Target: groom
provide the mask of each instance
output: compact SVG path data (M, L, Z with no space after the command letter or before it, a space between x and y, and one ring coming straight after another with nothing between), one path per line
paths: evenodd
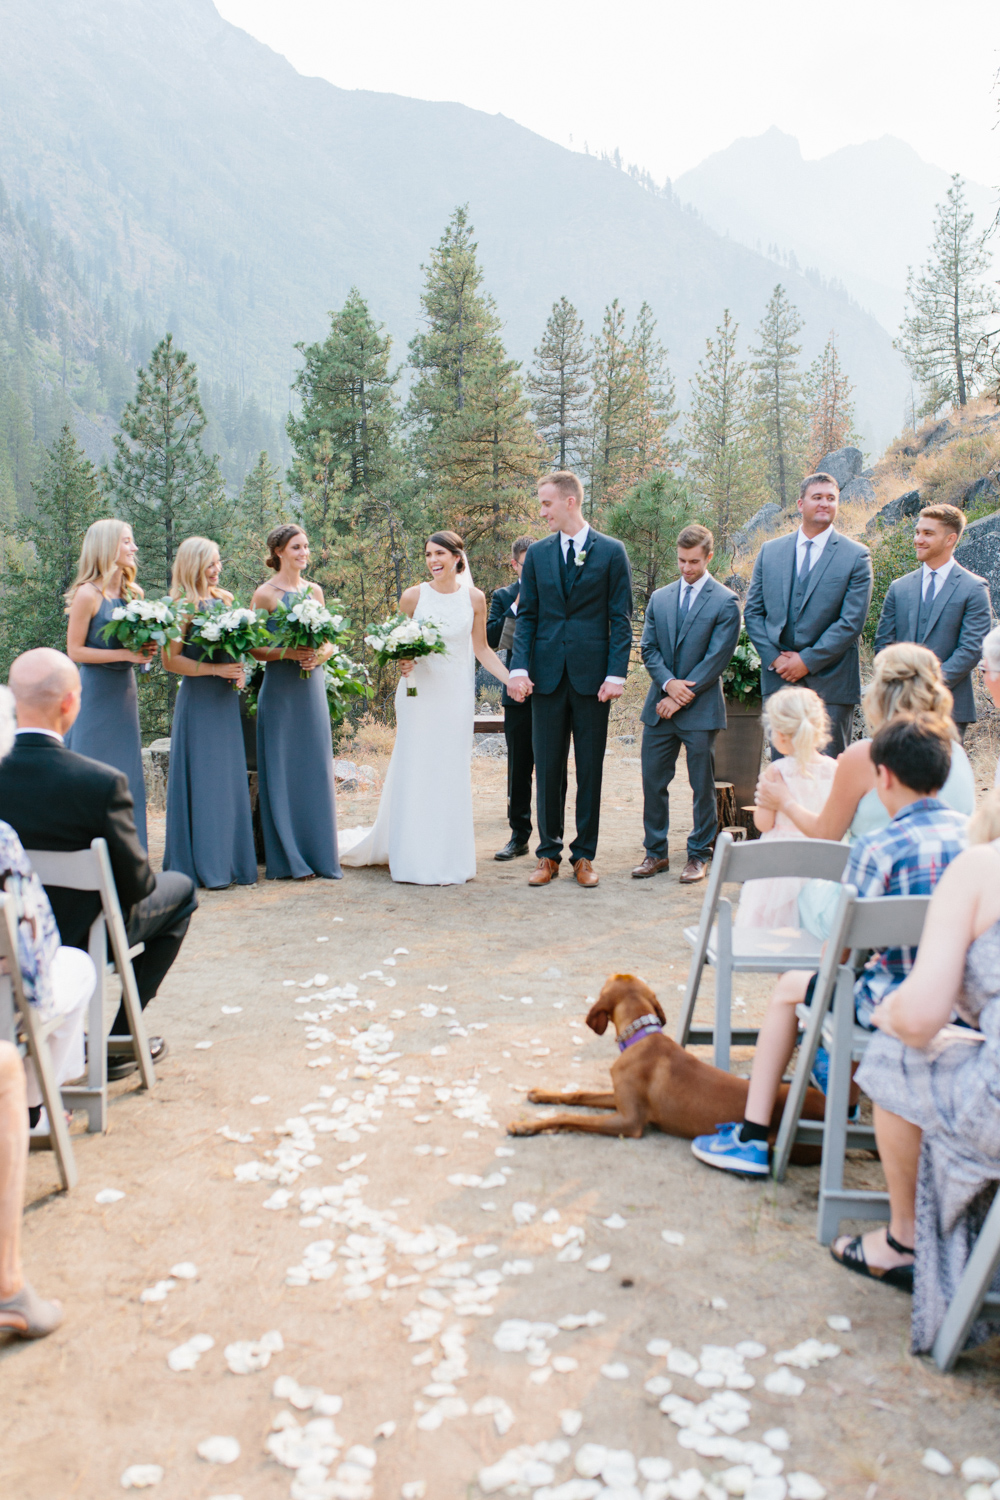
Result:
M536 772L536 803L540 836L537 867L529 879L530 886L548 885L558 874L563 842L567 764L572 734L577 782L576 833L569 855L578 884L591 889L599 884L592 865L598 838L601 787L610 700L622 694L632 643L632 586L628 557L622 543L592 530L582 515L583 487L577 475L561 470L540 481L538 491L541 514L553 535L529 547L522 572L508 694L520 703L532 693L532 733Z

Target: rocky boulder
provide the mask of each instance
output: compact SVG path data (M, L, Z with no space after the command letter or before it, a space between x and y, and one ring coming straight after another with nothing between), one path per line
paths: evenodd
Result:
M880 530L894 525L903 519L915 516L921 508L920 490L913 490L905 493L881 508L866 525L866 535L873 535Z
M1000 482L995 475L988 475L978 479L966 490L962 500L962 508L965 510L983 505L995 505L1000 499Z
M966 528L954 555L962 566L986 579L988 584L994 613L1000 613L1000 512L971 522Z
M866 474L861 474L848 482L840 491L840 502L844 504L862 502L869 505L875 502L875 489L870 477Z
M758 539L762 533L773 529L779 519L784 513L781 506L773 502L768 502L749 519L742 528L733 534L732 545L734 557L749 551L752 544Z
M817 466L816 472L825 472L833 476L842 491L863 472L864 460L861 451L855 447L849 446L826 455Z

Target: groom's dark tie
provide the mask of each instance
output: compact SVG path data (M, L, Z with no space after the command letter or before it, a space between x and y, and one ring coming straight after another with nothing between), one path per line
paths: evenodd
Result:
M566 550L566 554L563 563L563 574L564 590L567 596L570 592L575 566L575 552L574 541L570 539Z

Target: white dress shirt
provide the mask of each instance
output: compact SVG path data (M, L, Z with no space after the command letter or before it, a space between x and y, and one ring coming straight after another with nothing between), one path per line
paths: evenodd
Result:
M19 728L15 730L15 737L24 734L45 734L63 745L64 741L63 736L57 732L48 728L29 726L30 727Z
M926 562L922 566L921 591L922 598L928 598L928 588L932 587L934 591L930 596L932 600L937 596L954 565L956 560L952 557L935 569L930 568Z
M691 590L688 596L688 610L692 608L701 590L707 582L710 575L707 567L705 571L694 583L688 585L682 578L680 582L679 609L683 607L686 590ZM666 691L670 679L661 685Z
M801 569L806 552L807 543L812 543L809 552L809 572L814 568L829 537L835 528L831 525L812 538L807 538L801 526L797 531L796 554L796 576Z
M566 532L560 532L561 557L564 566L567 560L570 540L574 546L574 562L579 561L580 553L586 551L587 543L591 529L588 522L584 522L581 528L572 538ZM510 672L511 679L528 676L527 669L515 669ZM609 683L622 684L626 681L623 677L608 676L604 680Z

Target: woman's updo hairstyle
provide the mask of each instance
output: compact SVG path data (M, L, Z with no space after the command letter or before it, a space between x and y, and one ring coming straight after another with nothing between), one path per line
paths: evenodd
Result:
M939 659L930 649L915 643L905 642L887 646L875 657L872 679L863 696L862 707L873 733L901 713L915 714L928 713L950 721L953 703L952 695L944 682ZM955 733L952 724L948 733Z
M266 565L275 571L279 571L281 566L281 559L279 555L294 536L300 534L305 535L303 529L298 525L287 523L276 528L270 532L266 540L268 554Z
M429 537L425 546L433 544L443 547L459 559L455 571L459 573L465 570L464 541L460 536L452 531L438 531Z

